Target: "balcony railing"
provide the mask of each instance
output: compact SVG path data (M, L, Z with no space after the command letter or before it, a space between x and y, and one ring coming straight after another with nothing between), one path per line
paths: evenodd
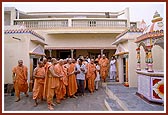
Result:
M123 20L119 19L17 19L15 20L14 21L14 25L21 25L19 26L23 25L27 27L28 28L35 28L39 29L48 28L54 28L71 27L88 27L86 28L91 27L127 27L127 20L121 19Z

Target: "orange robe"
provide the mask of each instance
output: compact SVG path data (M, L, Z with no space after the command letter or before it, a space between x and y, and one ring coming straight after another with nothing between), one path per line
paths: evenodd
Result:
M99 62L100 66L100 74L103 81L105 81L108 74L108 70L109 66L108 68L109 60L107 58L103 59L102 57Z
M87 69L87 74L86 78L88 79L88 88L90 92L93 92L95 88L94 87L94 81L96 77L96 65L94 64L89 63Z
M38 78L36 77L34 82L33 93L33 99L43 99L43 95L44 85L45 78ZM41 67L37 67L36 69L35 67L34 73L35 71L35 75L40 76L45 76L45 68L43 67L39 68Z
M97 61L99 64L100 58L96 58L95 61Z
M54 69L56 74L57 74L64 77L60 78L60 86L58 90L57 100L58 99L63 99L66 93L66 86L68 85L67 81L66 70L64 67L59 64L57 64Z
M53 102L53 97L55 93L57 98L59 100L60 100L59 97L60 93L59 95L60 82L60 78L58 77L54 77L51 73L49 69L48 69L46 77L49 79L46 81L47 86L45 86L46 90L47 102L48 104L52 104ZM50 65L49 68L54 70L55 69L54 65Z
M68 68L68 76L69 74L68 79L68 94L69 96L73 96L77 91L77 87L76 76L75 74L70 74L75 71L75 64L71 63Z
M16 97L20 98L20 92L25 92L25 94L28 90L27 75L28 71L26 70L28 70L26 66L22 66L22 67L17 66L13 68L12 72L15 73L16 77L15 75L15 80L14 85L15 93Z
M44 65L45 71L45 75L44 88L43 95L43 99L47 99L48 91L49 87L48 86L48 81L49 71L48 70L51 65L52 64L47 63Z

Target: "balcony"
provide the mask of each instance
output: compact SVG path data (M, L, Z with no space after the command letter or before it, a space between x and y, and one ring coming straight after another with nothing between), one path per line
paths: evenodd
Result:
M126 29L127 27L127 20L125 19L120 19L100 18L96 19L90 18L81 18L83 19L75 18L48 18L44 19L15 19L14 21L14 25L26 26L27 28L34 29L45 29L47 32L47 29L49 34L67 33L114 33L120 33Z

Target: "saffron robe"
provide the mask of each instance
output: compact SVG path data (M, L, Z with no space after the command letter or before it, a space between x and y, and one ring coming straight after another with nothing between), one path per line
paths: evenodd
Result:
M69 96L73 96L77 91L78 86L77 88L76 76L74 72L75 70L75 64L71 63L68 68L67 70L68 74L68 94Z
M33 90L33 99L43 99L44 84L45 78L45 68L43 67L39 68L41 67L36 67L34 70L36 76L39 76L39 78L37 77L35 78ZM40 78L43 76L44 76L44 78Z
M88 88L90 92L93 92L95 88L94 87L94 81L96 77L96 65L94 64L89 63L87 66L87 73L86 77L88 81Z
M15 93L16 97L20 98L20 92L25 92L25 94L28 90L28 86L27 79L28 70L27 67L23 65L22 67L18 66L14 67L12 71L14 74L15 72L15 80L14 85Z
M108 74L109 65L109 61L106 57L105 59L101 58L99 62L100 66L100 74L102 78L102 80L106 81L105 80Z

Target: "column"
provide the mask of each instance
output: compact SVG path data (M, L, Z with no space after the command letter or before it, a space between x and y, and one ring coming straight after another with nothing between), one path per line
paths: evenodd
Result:
M146 53L145 60L146 65L145 70L148 70L148 50L145 50Z
M153 46L152 45L150 46L146 46L148 50L147 62L148 64L148 72L153 72L153 64L152 51L151 50Z
M52 51L53 50L49 49L49 56L52 57Z
M129 87L128 80L128 54L125 54L126 62L126 83L125 81L124 86Z
M73 59L73 53L74 49L71 49L71 59Z
M129 13L129 9L128 6L125 10L125 16L127 20L127 27L130 27L130 17Z
M139 47L136 49L137 53L137 66L136 70L141 70L140 63L140 48Z
M17 10L17 19L19 19L19 10Z
M116 60L116 82L119 82L119 75L118 62L118 58L117 60L118 56L115 56Z
M105 49L101 49L101 58L103 54L103 50Z

